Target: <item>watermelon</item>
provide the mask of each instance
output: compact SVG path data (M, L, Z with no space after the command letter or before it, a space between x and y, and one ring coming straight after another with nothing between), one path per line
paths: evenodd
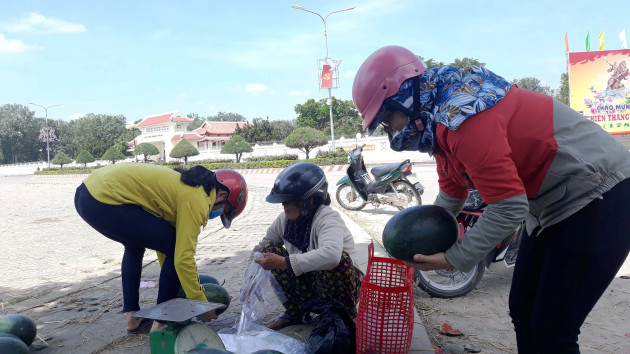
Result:
M29 347L21 340L17 337L4 336L0 338L0 353L22 354L26 354L30 352Z
M457 241L459 229L456 219L449 211L442 207L433 205L421 205L409 208L399 212L390 219L385 226L382 237L383 244L388 253L395 258L407 262L414 262L413 257L416 254L430 255L446 251L450 247Z
M37 333L37 329L35 324L33 320L28 317L24 315L18 314L11 314L0 317L0 333L9 333L14 335L20 338L27 346L31 345L35 338Z
M220 285L219 281L215 278L211 276L207 275L199 275L199 280L200 284L208 284L212 283L215 284ZM177 297L180 298L186 298L185 292L184 291L182 287L180 287Z
M210 302L219 303L224 304L229 307L230 302L231 298L229 294L226 289L219 285L210 283L211 284L202 284L206 298ZM219 315L224 312L227 308L225 309L217 309L215 313Z

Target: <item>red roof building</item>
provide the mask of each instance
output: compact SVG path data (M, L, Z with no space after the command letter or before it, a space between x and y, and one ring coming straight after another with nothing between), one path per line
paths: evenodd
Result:
M178 111L172 111L145 117L137 126L131 126L140 130L141 134L128 144L133 148L141 143L147 142L156 146L160 152L158 158L166 161L170 160L169 153L178 142L182 139L186 139L202 153L207 151L220 150L231 138L237 127L244 127L250 124L246 122L213 122L207 121L203 123L201 127L193 131L188 131L188 125L194 121Z
M243 122L230 122L206 121L198 128L194 132L201 137L197 142L199 151L215 150L220 149L224 146L226 142L230 140L234 133L237 127L243 128L251 123Z

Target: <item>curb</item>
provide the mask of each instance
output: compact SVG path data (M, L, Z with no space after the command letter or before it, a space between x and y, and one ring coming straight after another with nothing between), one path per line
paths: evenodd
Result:
M284 168L264 168L260 169L240 169L234 170L243 175L260 174L277 174L281 172ZM36 176L40 176L50 178L86 178L90 174L61 174L59 175L33 175ZM349 165L332 165L328 166L320 166L324 172L341 172L346 171Z
M252 174L277 174L281 172L284 168L264 168L260 169L240 169L234 170L243 175ZM341 172L347 170L348 165L332 165L328 166L320 166L324 172Z

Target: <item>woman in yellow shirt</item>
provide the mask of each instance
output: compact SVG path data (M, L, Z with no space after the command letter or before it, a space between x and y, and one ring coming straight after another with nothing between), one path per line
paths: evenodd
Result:
M175 298L181 285L188 299L207 301L200 283L194 258L200 228L210 219L220 216L225 227L229 228L232 220L242 212L247 202L247 186L243 177L234 170L218 170L214 172L200 166L195 166L188 170L175 170L158 165L127 163L103 167L91 173L77 189L75 196L75 206L79 214L87 223L106 237L123 244L124 252L121 269L123 296L123 311L126 322L128 333L138 333L150 325L152 321L142 321L132 316L139 309L139 290L143 257L146 248L156 250L161 266L157 304ZM203 315L207 320L217 318L213 310ZM160 327L156 322L154 329Z

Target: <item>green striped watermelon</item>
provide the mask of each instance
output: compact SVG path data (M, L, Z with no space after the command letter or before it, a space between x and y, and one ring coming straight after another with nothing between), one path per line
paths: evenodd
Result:
M34 340L37 333L37 329L35 324L33 320L26 316L21 314L11 314L0 317L0 333L9 333L14 335L18 337L23 341L26 346L30 346Z

